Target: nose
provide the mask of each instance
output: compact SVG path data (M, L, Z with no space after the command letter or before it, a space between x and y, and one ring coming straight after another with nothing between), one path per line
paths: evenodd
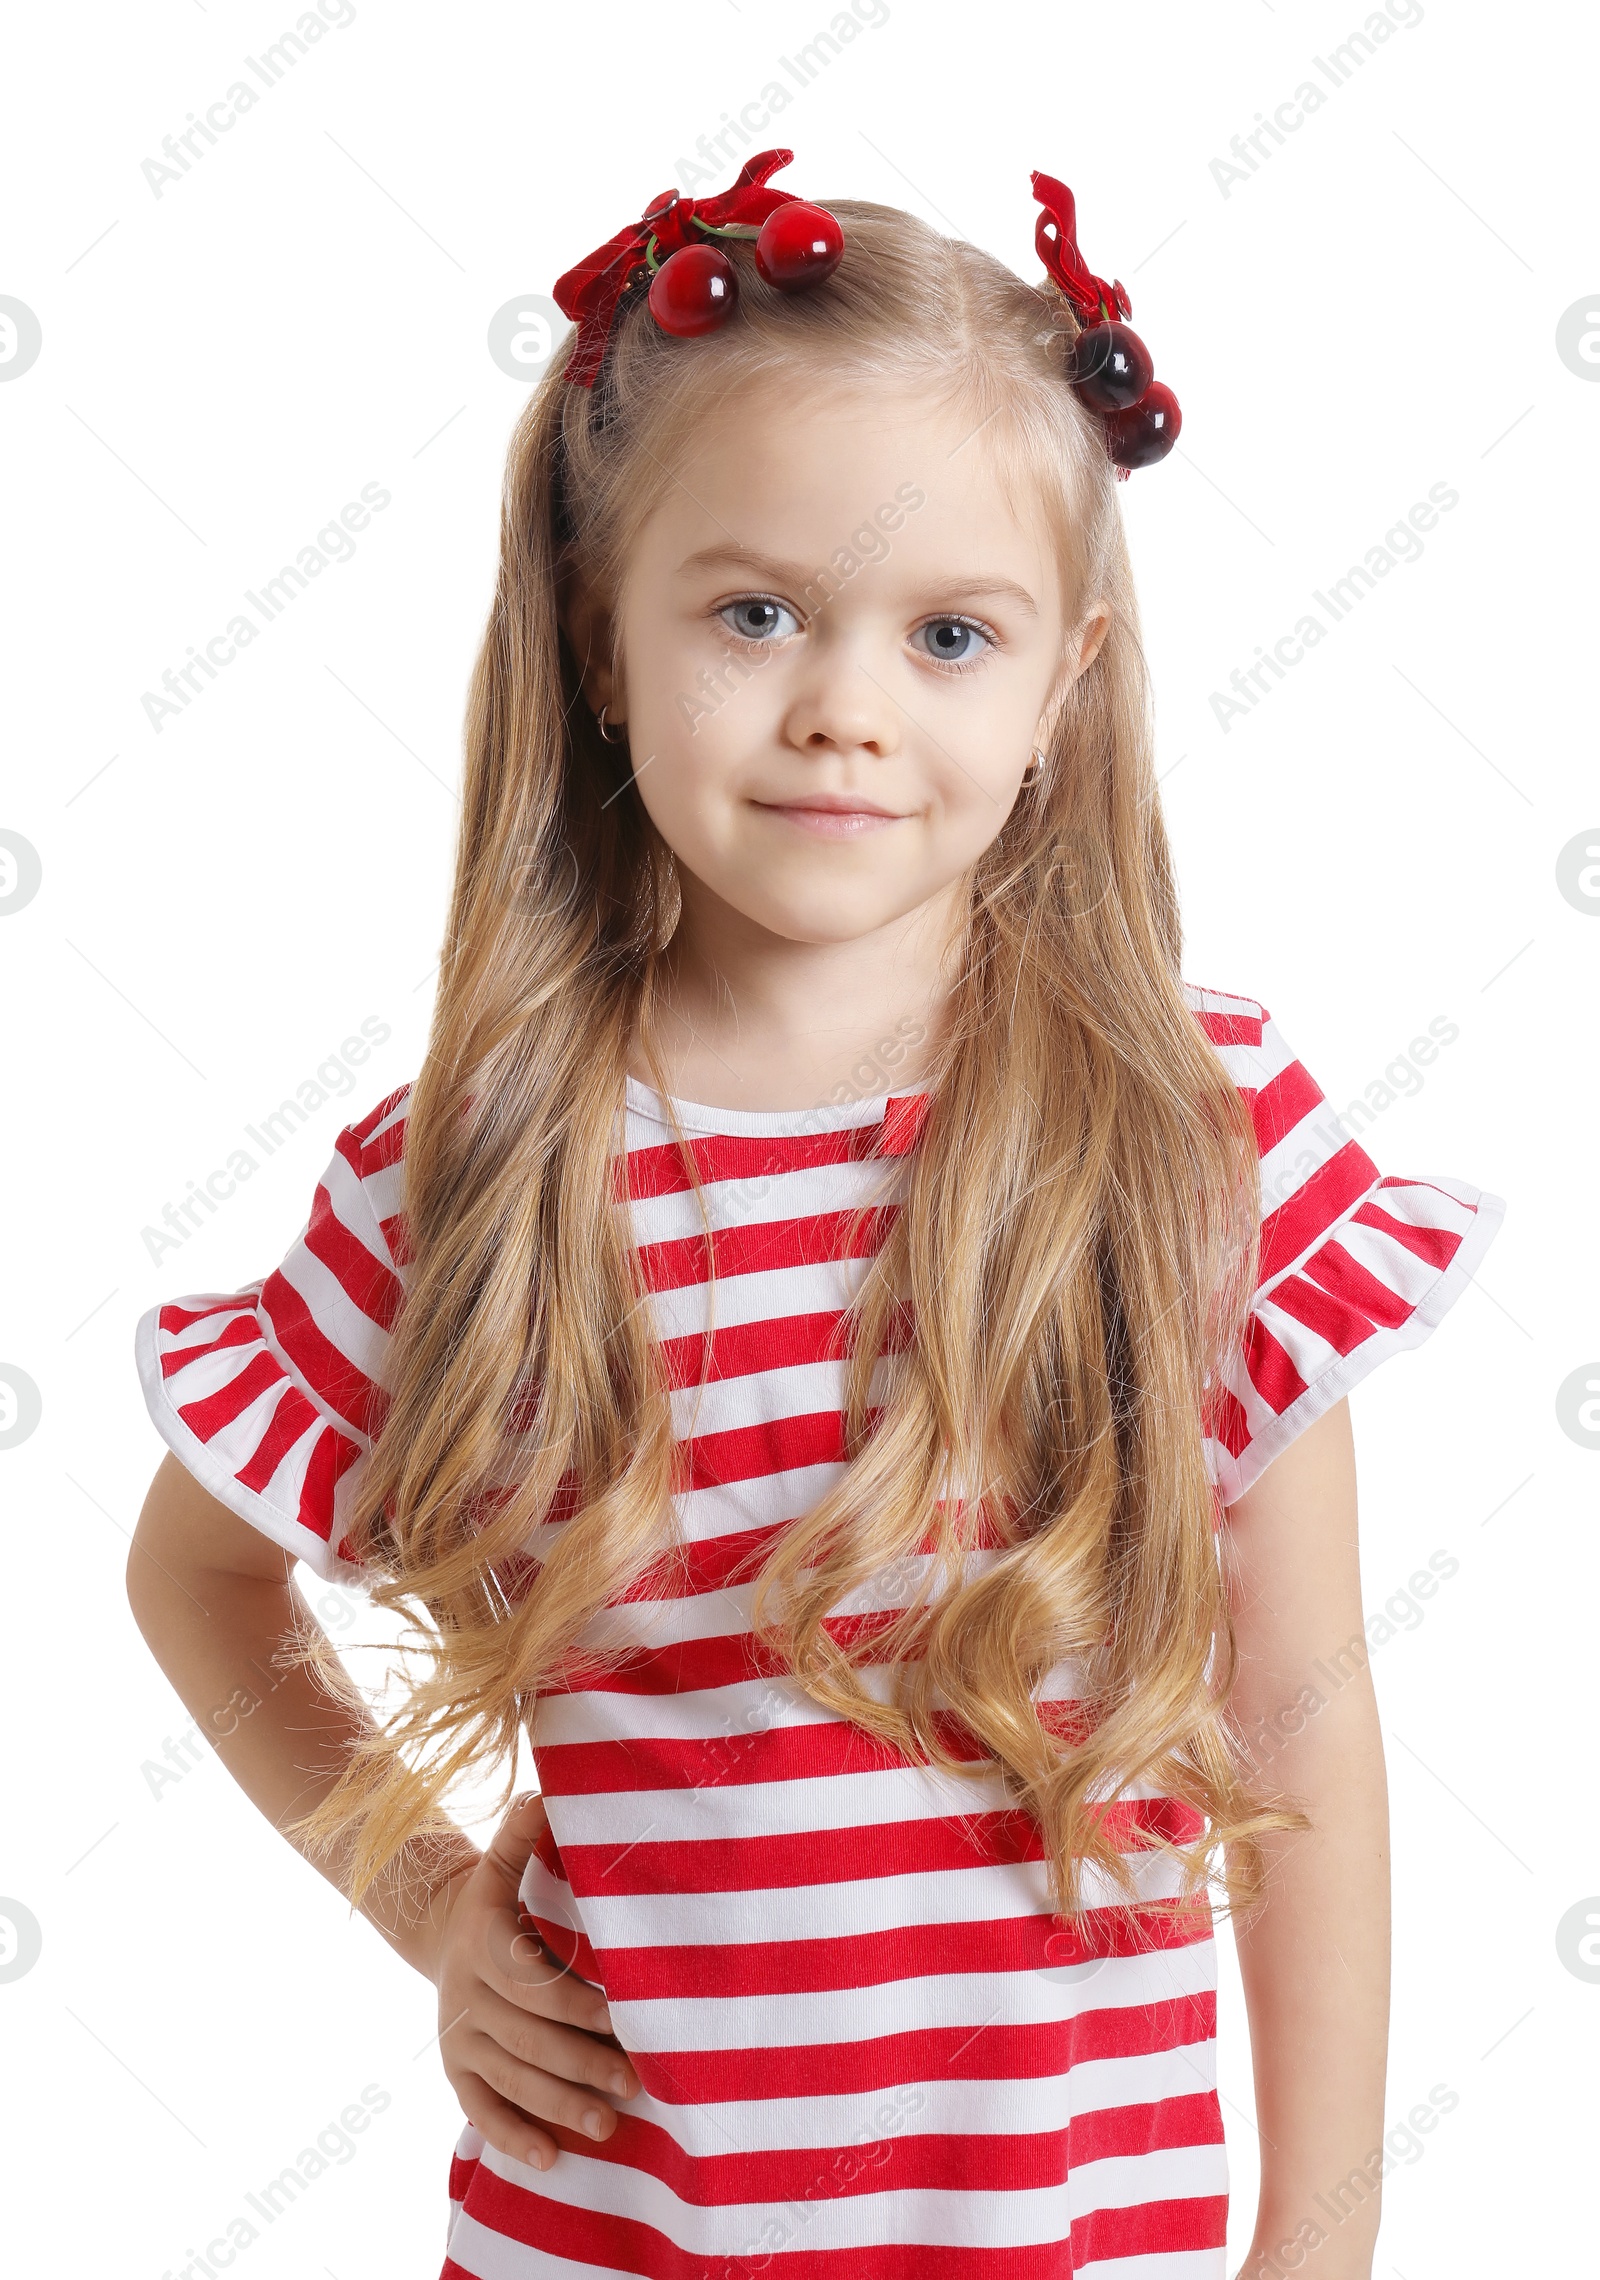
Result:
M809 664L792 693L783 726L784 738L794 750L814 755L864 753L876 758L889 758L901 750L902 724L897 705L852 645L826 645Z

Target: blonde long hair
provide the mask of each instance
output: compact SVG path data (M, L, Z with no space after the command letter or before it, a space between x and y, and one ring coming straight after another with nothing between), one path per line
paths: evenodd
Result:
M1147 685L1116 487L1097 427L1063 378L1076 320L1059 295L895 209L838 201L846 256L825 288L792 296L765 288L741 245L738 314L706 340L669 339L630 295L594 391L568 386L559 353L519 419L508 454L497 588L471 685L457 869L430 1044L410 1105L403 1161L410 1286L392 1337L385 1417L362 1467L349 1533L380 1575L375 1601L413 1612L424 1669L299 1832L342 1847L354 1897L430 1829L458 1778L514 1758L537 1693L596 1667L580 1636L605 1605L659 1585L675 1554L679 1448L616 1184L619 1109L633 1040L656 1072L650 1015L678 910L674 862L631 785L626 756L598 736L558 614L572 578L614 601L635 539L693 432L727 396L774 375L786 390L887 385L965 404L1001 474L1048 507L1069 595L1109 607L1110 631L1065 701L1038 789L1026 788L972 876L969 926L900 1208L849 1312L845 1468L815 1507L780 1533L757 1583L755 1623L809 1696L923 1763L992 1774L1039 1827L1057 1909L1138 1897L1126 1852L1162 1848L1178 1862L1180 1904L1219 1873L1235 1906L1259 1893L1264 1831L1299 1821L1245 1791L1225 1720L1235 1656L1201 1441L1209 1389L1241 1327L1259 1216L1254 1145L1242 1102L1184 1000L1174 882L1155 789ZM883 1570L918 1554L921 1585L886 1627L829 1625L829 1611ZM1084 1697L1069 1733L1040 1717L1039 1682L1066 1660ZM1181 1825L1143 1827L1129 1797L1177 1798ZM895 1665L890 1689L862 1679L865 1662ZM914 1336L889 1337L907 1304Z

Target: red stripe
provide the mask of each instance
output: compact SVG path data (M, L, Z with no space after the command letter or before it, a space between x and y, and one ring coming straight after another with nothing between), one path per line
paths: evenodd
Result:
M188 1345L180 1348L163 1350L159 1356L163 1378L170 1378L182 1372L198 1357L238 1347L260 1344L260 1325L254 1306L250 1306L229 1320L221 1332L202 1345Z
M714 1331L709 1337L690 1335L662 1340L659 1348L668 1387L679 1389L844 1358L845 1316L839 1310L771 1317Z
M612 1896L663 1893L765 1891L914 1874L1041 1861L1046 1856L1039 1826L1023 1808L976 1810L960 1817L927 1815L903 1821L748 1837L701 1837L650 1841L650 1805L641 1803L640 1833L623 1843L562 1843L560 1856L573 1893ZM1179 1831L1192 1816L1173 1799L1113 1803L1104 1813L1106 1832L1120 1850L1131 1850L1138 1830Z
M1216 1046L1261 1046L1265 1022L1271 1018L1263 1007L1253 1013L1242 1011L1235 1013L1195 1009L1194 1017L1208 1039Z
M914 1151L932 1107L932 1094L916 1093L891 1098L886 1102L881 1139L881 1153L886 1156L907 1155Z
M1219 1387L1212 1393L1210 1424L1211 1435L1221 1443L1231 1457L1237 1459L1249 1443L1250 1430L1244 1408L1235 1395L1225 1387Z
M1326 1097L1297 1060L1291 1063L1250 1098L1250 1111L1257 1138L1258 1149L1263 1156L1318 1106L1324 1103Z
M305 1246L332 1274L347 1299L382 1329L390 1328L398 1312L403 1292L397 1277L347 1227L337 1215L328 1188L319 1184L304 1239Z
M312 1392L357 1432L365 1432L373 1389L368 1377L325 1336L305 1300L279 1269L267 1279L260 1303L278 1342Z
M256 1493L264 1491L283 1459L313 1425L321 1424L320 1414L286 1378L283 1393L253 1454L235 1473L240 1485Z
M740 1183L760 1190L767 1181L787 1174L904 1153L902 1145L886 1146L883 1119L862 1126L794 1134L688 1134L688 1151L702 1184ZM626 1155L626 1194L636 1200L692 1192L693 1183L679 1145L670 1141L631 1149ZM897 1112L889 1127L888 1138L899 1144L916 1119L905 1104L896 1104Z
M175 1303L160 1307L158 1318L159 1331L165 1336L174 1336L198 1322L241 1311L253 1319L255 1294L253 1288L220 1297L208 1306L188 1307ZM193 1350L205 1351L204 1347Z
M1079 2270L1094 2262L1128 2256L1220 2248L1226 2244L1228 2203L1225 2195L1137 2203L1123 2208L1105 2208L1075 2220L1072 2229L1072 2269Z
M1206 2042L1215 2034L1215 1996L1200 1993L1167 2001L1086 2011L1071 2019L1024 2025L990 2022L976 2031L964 2024L919 2029L850 2041L731 2049L628 2053L648 2093L665 2105L780 2098L849 2096L921 2081L1010 2082L1058 2077L1073 2066L1105 2059L1137 2057Z
M208 1442L233 1421L263 1392L283 1379L282 1369L275 1359L262 1350L229 1383L208 1396L178 1407L177 1414L199 1439Z
M751 1273L772 1273L874 1255L897 1211L892 1205L818 1213L784 1220L747 1222L701 1234L639 1245L639 1268L646 1289L652 1292L694 1288L708 1280L708 1266L720 1278Z
M1354 1141L1348 1142L1314 1172L1285 1202L1263 1217L1257 1285L1270 1280L1311 1249L1319 1237L1331 1229L1357 1201L1378 1183L1378 1169Z
M685 1487L689 1490L731 1485L820 1464L844 1461L844 1421L838 1410L803 1414L693 1437L684 1447Z
M298 1516L300 1523L315 1535L327 1540L331 1533L334 1493L338 1481L360 1454L355 1445L330 1428L314 1446L301 1494Z
M734 1714L729 1713L729 1732L708 1737L608 1740L539 1746L538 1763L541 1788L551 1795L591 1795L657 1791L698 1792L719 1787L900 1769L914 1762L891 1744L844 1720L828 1717L812 1724L733 1730ZM941 1721L941 1737L964 1762L979 1762L985 1753L979 1740L954 1719Z
M1303 1271L1304 1279L1316 1284L1378 1328L1396 1329L1409 1320L1415 1310L1411 1301L1385 1283L1360 1262L1339 1241L1329 1241L1308 1261Z
M1375 1326L1364 1313L1297 1274L1277 1283L1271 1295L1271 1303L1311 1330L1341 1355L1349 1354L1375 1334Z
M611 2003L683 1999L738 1999L866 1989L924 1977L1065 1969L1114 1957L1192 1946L1209 1934L1209 1922L1199 1917L1185 1927L1144 1912L1130 1920L1105 1909L1092 1911L1071 1931L1043 1913L992 1921L902 1924L881 1932L804 1939L598 1949L592 1963Z
M1396 1218L1375 1203L1366 1203L1352 1215L1355 1222L1386 1234L1416 1256L1441 1270L1450 1264L1460 1246L1462 1235L1447 1229L1409 1223ZM1379 1193L1411 1184L1395 1180L1384 1180Z
M1246 1365L1255 1390L1276 1415L1282 1415L1306 1389L1305 1383L1288 1353L1257 1316L1251 1320L1246 1334L1245 1353Z

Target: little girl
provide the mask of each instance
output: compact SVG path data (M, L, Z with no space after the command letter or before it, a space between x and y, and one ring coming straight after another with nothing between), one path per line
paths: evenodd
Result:
M247 1702L218 1745L244 1789L439 1991L440 2052L462 2109L444 2275L818 2280L1217 2280L1228 2227L1209 1890L1235 1910L1254 2050L1263 2186L1246 2273L1369 2274L1382 2173L1387 1944L1385 1785L1362 1629L1347 1392L1380 1361L1426 1336L1474 1272L1501 1205L1455 1180L1380 1177L1255 1000L1185 983L1116 475L1159 459L1178 424L1119 288L1087 271L1064 186L1038 176L1040 286L895 209L786 199L769 152L718 199L660 199L557 288L576 324L518 422L507 470L498 586L471 692L458 864L431 1040L419 1077L341 1133L300 1239L265 1281L156 1308L138 1326L142 1383L167 1446L128 1567L138 1623L189 1707ZM289 1585L295 1560L412 1617L423 1644L394 1711L376 1721ZM458 1777L513 1762L525 1731L539 1777L482 1856L443 1811Z

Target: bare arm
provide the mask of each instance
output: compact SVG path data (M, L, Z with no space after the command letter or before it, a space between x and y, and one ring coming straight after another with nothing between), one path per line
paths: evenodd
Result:
M1263 2170L1256 2232L1239 2280L1296 2268L1317 2280L1368 2280L1377 2231L1389 1991L1389 1881L1387 1791L1379 1722L1365 1649L1357 1545L1355 1464L1347 1403L1341 1402L1294 1441L1227 1514L1223 1544L1241 1661L1232 1704L1262 1792L1289 1796L1313 1821L1310 1834L1269 1837L1266 1899L1256 1916L1235 1926L1250 2027Z
M541 1798L516 1802L484 1854L463 1834L413 1850L362 1897L361 1911L393 1948L438 1988L441 2062L466 2116L496 2148L542 2169L557 2159L565 2133L607 2138L617 2125L611 2097L637 2096L639 2080L617 2041L603 1994L556 1963L520 1926L517 1897L520 1878L545 1822ZM338 1699L303 1664L274 1661L299 1633L320 1628L291 1583L295 1559L204 1491L170 1453L155 1476L138 1524L126 1573L129 1605L152 1653L240 1786L281 1833L331 1788L356 1737L372 1722L357 1698ZM344 1892L344 1860L306 1854L329 1881Z
M273 1660L301 1632L319 1628L293 1584L294 1557L211 1497L169 1453L156 1473L138 1522L126 1573L131 1611L153 1655L238 1784L280 1832L331 1788L354 1739L372 1723L358 1704L338 1701L302 1666L282 1667ZM416 1862L366 1895L361 1911L403 1959L431 1979L451 1878L477 1865L479 1851L463 1833L451 1859ZM342 1861L307 1854L321 1874L343 1891Z

